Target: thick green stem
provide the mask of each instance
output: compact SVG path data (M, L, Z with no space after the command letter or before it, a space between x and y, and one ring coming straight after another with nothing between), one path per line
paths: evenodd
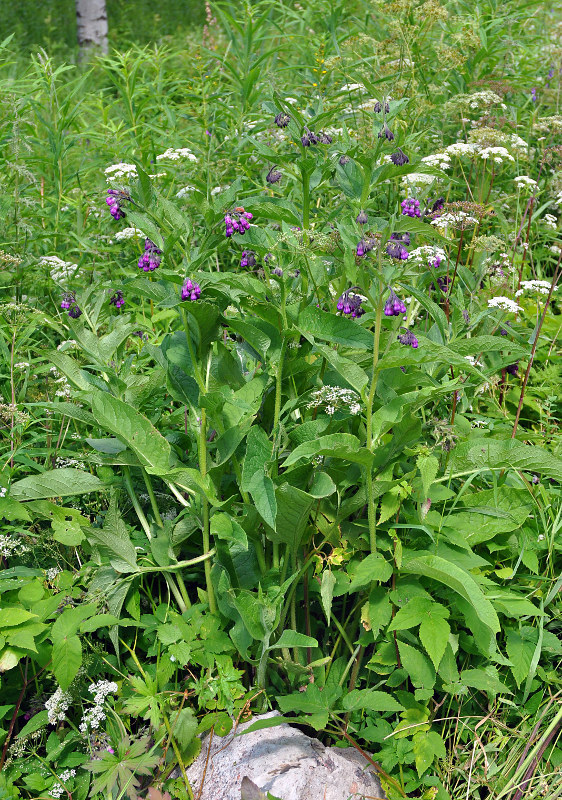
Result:
M283 339L277 370L276 379L275 402L274 410L273 435L274 451L276 452L278 443L282 394L282 387L283 371L286 348L286 339Z
M131 501L143 529L148 539L151 540L152 537L149 524L139 503L133 488L129 466L123 466L125 485Z
M161 528L163 528L163 523L156 501L153 488L151 479L145 468L142 468L143 476L147 490L150 500L152 509L157 525Z
M303 170L302 175L303 199L303 229L308 231L309 225L310 199L310 176L308 172Z
M205 478L207 471L206 418L206 410L203 408L201 412L199 438L199 466L202 477ZM203 554L208 554L210 550L210 514L209 503L206 497L202 497L202 504L203 528ZM216 613L217 607L211 577L211 565L209 560L207 559L204 566L209 607L211 613Z
M373 444L372 429L373 405L377 381L377 376L380 347L380 340L382 321L383 299L382 291L379 291L379 296L376 308L376 315L373 356L373 360L371 384L367 400L366 413L366 445L368 450L372 451ZM374 487L372 470L371 466L367 466L367 490L368 512L369 539L371 552L375 553L377 549L376 538L376 508L374 498Z

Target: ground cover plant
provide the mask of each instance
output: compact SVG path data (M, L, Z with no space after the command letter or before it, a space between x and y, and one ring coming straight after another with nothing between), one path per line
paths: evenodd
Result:
M387 797L557 798L562 793L560 677L561 497L560 414L560 208L562 204L562 20L540 3L314 2L305 5L270 3L208 7L206 27L182 40L118 49L77 68L40 50L27 59L9 39L2 44L0 142L2 419L0 630L0 793L6 798L197 798L184 773L200 749L199 733L228 736L240 719L270 708L328 742L362 749L376 763Z

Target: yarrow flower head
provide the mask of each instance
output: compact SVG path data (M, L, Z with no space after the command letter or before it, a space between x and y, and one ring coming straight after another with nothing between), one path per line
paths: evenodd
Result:
M193 282L189 278L184 281L181 292L181 297L182 301L194 301L200 298L201 293L201 289L198 284Z
M169 148L163 153L156 156L156 162L167 160L176 161L185 159L193 162L197 162L197 158L189 148Z
M399 316L402 314L406 313L406 306L402 300L398 297L392 289L390 289L390 294L385 303L384 308L384 312L385 316Z
M516 313L521 311L521 307L511 299L504 296L498 296L492 298L488 300L488 308L496 308L512 313Z
M413 218L417 217L421 217L420 202L417 198L405 198L401 203L402 215L406 215Z
M135 165L121 162L117 164L108 166L104 171L105 176L108 183L116 182L117 184L122 183L138 177L137 169Z
M407 155L399 147L396 152L390 155L390 159L395 166L401 166L405 165L409 163L409 159Z
M162 252L153 241L146 237L145 241L144 252L140 257L138 261L138 267L146 272L151 272L157 269L160 265Z
M255 252L251 250L243 250L240 265L242 267L253 267L256 265L257 261Z
M409 257L412 263L421 266L439 268L441 264L446 258L446 252L437 246L423 245L411 251Z
M48 723L52 725L64 720L66 716L66 711L69 709L72 699L71 695L65 692L59 687L58 687L54 694L49 697L45 703L45 707L47 711L47 715Z
M225 232L227 238L231 237L235 232L244 235L245 231L250 229L250 221L253 217L252 213L245 211L243 207L239 206L233 211L226 214L224 218L225 224Z
M106 197L106 202L110 209L110 212L113 218L117 221L125 217L126 213L123 209L123 203L130 201L131 198L128 192L123 191L119 189L109 189L107 199Z
M78 305L76 301L76 297L75 292L71 291L72 292L64 292L61 303L61 309L66 310L71 318L76 319L81 316L82 312Z
M123 292L120 290L116 290L108 302L113 305L118 309L122 307L125 303L124 296Z
M522 281L519 289L515 294L516 299L526 293L533 293L545 295L548 295L550 291L551 283L545 280L532 280L530 281Z
M359 287L353 287L345 291L344 291L337 301L337 309L345 315L349 315L353 318L357 318L363 315L365 311L362 307L363 297L354 291Z
M348 410L350 414L356 415L360 412L361 408L359 395L353 390L335 386L325 386L313 392L310 401L306 407L310 409L324 406L327 414L331 417L338 410Z
M397 335L397 338L400 343L404 345L410 346L415 349L419 347L419 343L415 335L410 331L406 331L406 333Z

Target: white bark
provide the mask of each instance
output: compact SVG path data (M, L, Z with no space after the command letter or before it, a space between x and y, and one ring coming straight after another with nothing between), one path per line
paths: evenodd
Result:
M103 53L108 53L108 28L106 6L105 0L75 0L76 9L78 41L82 57L93 48L98 48Z

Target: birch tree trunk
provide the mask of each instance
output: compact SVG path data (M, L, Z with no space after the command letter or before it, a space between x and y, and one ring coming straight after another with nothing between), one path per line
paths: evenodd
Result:
M82 59L93 49L97 48L104 54L108 52L108 28L106 6L105 0L75 0L76 9L78 42L80 47L80 58Z

